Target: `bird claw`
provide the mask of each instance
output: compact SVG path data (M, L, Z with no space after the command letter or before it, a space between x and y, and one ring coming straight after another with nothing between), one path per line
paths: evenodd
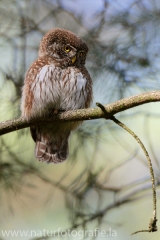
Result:
M53 114L58 114L58 109L54 109Z

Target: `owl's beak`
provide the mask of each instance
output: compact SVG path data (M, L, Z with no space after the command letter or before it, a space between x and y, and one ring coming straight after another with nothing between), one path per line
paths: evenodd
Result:
M75 63L76 59L76 54L72 59L72 63Z

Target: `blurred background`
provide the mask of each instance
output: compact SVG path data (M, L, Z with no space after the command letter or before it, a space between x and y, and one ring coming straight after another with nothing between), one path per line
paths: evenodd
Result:
M137 142L122 129L109 120L100 119L84 122L80 128L72 134L69 144L70 148L70 158L61 165L49 165L37 161L34 156L34 143L30 136L29 129L25 129L1 136L0 141L0 230L13 230L40 231L38 235L18 236L18 239L43 239L40 232L44 229L49 232L60 230L74 229L78 231L87 230L94 231L96 227L101 231L107 231L109 236L89 234L85 239L129 239L132 232L142 229L147 229L149 221L152 216L152 191L148 165L145 157ZM20 116L20 106L21 90L26 72L31 63L37 58L39 42L47 31L56 27L64 28L72 31L86 41L89 49L86 66L93 80L93 87L94 95L93 108L96 102L107 104L126 97L152 90L159 90L160 84L160 0L41 0L0 0L0 122ZM115 115L119 119L132 129L144 143L151 157L154 169L157 187L158 218L160 218L159 210L160 158L160 103L150 103ZM137 240L159 239L160 235L159 231L154 233L141 233L131 237ZM75 236L59 236L53 239L81 239L75 232ZM3 236L1 231L0 239L17 239L16 236Z

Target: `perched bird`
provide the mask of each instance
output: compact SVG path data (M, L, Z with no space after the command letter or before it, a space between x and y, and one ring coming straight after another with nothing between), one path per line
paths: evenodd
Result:
M88 48L85 42L73 33L65 29L55 28L47 33L43 38L40 44L38 58L30 67L26 75L22 92L21 107L22 117L27 120L37 117L46 116L57 111L64 111L77 109L88 108L92 100L92 80L85 66L85 62ZM36 125L30 128L32 137L36 144L35 149L35 155L38 160L50 163L59 163L65 161L68 156L68 139L71 131L77 128L81 123L76 121L74 122L61 122L45 123L40 125Z

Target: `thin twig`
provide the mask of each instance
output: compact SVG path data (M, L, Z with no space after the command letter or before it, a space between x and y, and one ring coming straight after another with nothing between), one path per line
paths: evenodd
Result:
M151 160L147 151L144 145L137 135L130 129L128 127L113 116L111 116L110 119L116 123L118 125L128 132L128 133L132 135L138 143L142 149L147 159L149 166L151 178L152 185L153 197L153 216L150 221L148 230L140 230L133 233L132 234L132 235L140 232L154 232L158 230L156 224L157 220L156 216L157 212L156 207L156 191L155 182L154 173ZM100 107L103 112L107 114L105 107L101 104L100 103L96 103L98 107Z

